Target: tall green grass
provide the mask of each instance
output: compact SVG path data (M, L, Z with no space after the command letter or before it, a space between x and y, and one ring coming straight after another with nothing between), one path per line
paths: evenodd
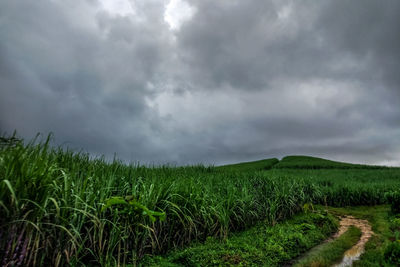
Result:
M26 144L21 141L3 142L0 149L0 223L1 231L0 246L2 265L41 265L48 262L52 265L81 264L122 265L128 263L136 263L145 254L161 253L173 248L182 246L194 240L203 240L209 236L225 238L229 232L248 228L258 221L265 220L271 224L291 216L299 211L304 203L311 202L320 197L318 188L301 180L283 179L270 179L262 172L219 171L212 167L197 166L185 167L149 167L137 165L126 165L117 160L108 162L101 158L91 159L89 155L51 147L49 138L40 142L36 140ZM153 221L143 209L126 211L126 206L116 206L104 210L104 205L111 197L117 197L133 199L147 209L157 212L165 212L167 218L162 221L157 218Z
M2 265L24 266L50 264L55 266L89 264L112 265L137 264L145 254L157 254L186 245L193 241L203 241L208 237L225 238L231 232L246 229L263 220L270 225L290 217L300 211L305 203L319 203L340 206L345 205L386 203L385 193L393 191L400 187L399 169L369 170L312 170L274 169L263 171L245 164L243 169L234 167L221 168L202 166L173 167L169 166L148 167L137 164L124 164L116 159L110 162L101 157L92 159L89 154L64 150L50 145L51 140L37 138L27 144L14 136L0 138L0 257ZM114 198L123 204L109 205Z
M386 192L400 192L400 168L385 168L383 169L274 169L267 172L267 174L270 178L277 177L290 177L295 180L301 179L317 187L321 192L320 197L316 202L320 204L339 207L342 206L367 205L374 205L390 203L388 198Z

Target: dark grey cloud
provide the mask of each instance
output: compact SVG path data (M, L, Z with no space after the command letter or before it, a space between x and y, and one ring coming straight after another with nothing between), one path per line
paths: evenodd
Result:
M286 1L242 1L180 0L192 7L192 17L181 21L180 27L172 29L164 19L169 0L125 1L133 10L104 8L104 0L72 1L38 1L4 0L0 4L0 132L11 132L15 129L24 137L31 138L38 132L54 132L56 143L111 157L115 153L127 161L155 162L190 163L222 163L293 154L309 154L357 162L400 164L400 27L400 2L396 1Z
M34 136L36 132L54 132L56 140L67 143L76 148L83 148L93 152L111 154L115 151L126 157L130 156L129 151L137 149L140 155L146 155L146 141L151 149L151 134L150 125L155 118L150 117L144 99L153 93L148 88L148 83L152 81L155 74L159 72L158 68L168 54L164 51L167 43L163 33L167 27L158 27L152 16L142 18L143 22L137 22L127 17L113 16L103 11L96 11L99 3L77 2L73 5L67 3L51 1L4 1L1 8L1 37L4 41L1 46L1 71L0 75L2 84L1 116L2 128L8 131L16 129L25 136Z

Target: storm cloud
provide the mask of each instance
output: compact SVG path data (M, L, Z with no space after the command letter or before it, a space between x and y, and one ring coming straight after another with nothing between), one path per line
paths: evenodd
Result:
M76 1L42 0L2 0L0 6L0 133L10 133L16 130L20 136L30 139L37 133L54 133L54 143L112 158L115 153L124 160L151 163L191 164L196 163L217 164L297 154L304 154L360 163L400 165L400 15L400 2L394 0L322 1L156 0L96 0Z

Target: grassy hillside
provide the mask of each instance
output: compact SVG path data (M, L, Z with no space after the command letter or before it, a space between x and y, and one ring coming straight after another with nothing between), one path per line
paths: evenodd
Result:
M268 159L265 159L257 161L239 163L235 164L225 165L217 167L216 168L220 170L224 170L245 171L255 171L266 170L271 169L274 165L278 163L280 161L276 158L272 158Z
M333 161L329 160L315 157L305 156L288 156L283 158L280 162L275 165L274 164L274 168L281 168L304 169L382 169L388 167L382 166L365 165L348 163Z
M356 164L334 161L326 159L316 157L306 156L297 156L287 156L279 160L275 158L266 159L257 161L248 162L244 162L235 164L225 165L217 167L217 169L229 169L239 171L254 171L274 169L388 169L393 167L380 166L374 165Z

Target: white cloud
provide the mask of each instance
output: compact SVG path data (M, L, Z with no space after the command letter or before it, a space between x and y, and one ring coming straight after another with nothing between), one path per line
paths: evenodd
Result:
M103 9L113 15L119 15L123 16L132 15L136 13L134 8L132 4L129 0L100 0Z
M171 30L179 30L182 24L191 19L193 15L194 15L196 10L186 2L182 0L170 0L170 1L166 6L165 12L164 15L164 19L169 25Z

